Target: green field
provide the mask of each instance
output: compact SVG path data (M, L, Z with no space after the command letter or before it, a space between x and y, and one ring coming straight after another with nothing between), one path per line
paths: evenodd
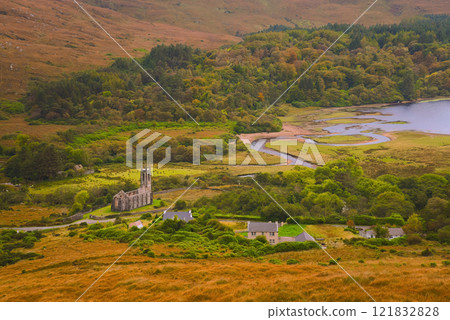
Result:
M129 213L138 213L153 210L160 208L161 208L161 200L158 199L154 199L152 205L149 205L138 208L128 211L126 212ZM113 212L110 205L103 207L95 210L87 214L87 216L91 215L100 216L106 216L115 214L119 214L117 212Z
M314 137L315 141L319 143L341 144L350 144L363 142L372 140L372 138L362 135L344 135L328 136L324 135L326 136Z
M278 228L278 235L281 237L293 237L297 236L303 232L305 227L303 224L301 228L299 225L295 224L286 224Z
M47 194L54 193L59 188L63 187L69 189L79 190L88 189L98 186L102 186L115 184L119 181L128 180L139 182L140 176L139 170L127 168L123 165L110 165L102 168L100 172L84 176L64 179L36 184L29 190L33 194ZM179 166L167 166L160 169L155 169L153 173L153 177L184 176L194 176L204 173L204 170L200 170L196 168L183 167Z

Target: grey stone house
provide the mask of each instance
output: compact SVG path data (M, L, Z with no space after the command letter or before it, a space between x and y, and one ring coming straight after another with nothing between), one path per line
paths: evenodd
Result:
M151 170L148 168L141 170L140 177L140 187L136 190L131 191L127 192L121 191L114 196L111 205L111 210L116 212L129 211L143 206L153 204L153 197L151 175Z
M165 212L163 215L163 220L172 219L174 219L176 216L178 220L182 220L186 222L188 222L194 219L192 216L191 210L187 211L182 211L176 212L178 211Z

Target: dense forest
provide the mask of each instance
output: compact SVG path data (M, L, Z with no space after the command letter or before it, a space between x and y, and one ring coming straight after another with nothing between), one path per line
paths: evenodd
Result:
M261 109L269 105L325 50L335 41L347 26L335 24L313 29L294 29L279 31L267 31L246 36L241 43L211 51L203 51L182 45L159 45L139 61L142 65L199 122L222 122L229 120L236 122L236 131L279 130L281 125L274 120L276 114L270 114L254 127L248 125L261 113ZM331 107L394 102L422 97L432 97L450 94L450 53L449 46L450 18L444 15L415 18L396 25L356 26L329 50L326 55L280 100L296 107L313 106ZM129 59L119 58L107 68L74 74L53 82L38 82L31 86L24 103L32 118L46 121L73 122L90 122L105 119L112 121L171 121L182 122L188 119L185 113L171 101L153 81Z

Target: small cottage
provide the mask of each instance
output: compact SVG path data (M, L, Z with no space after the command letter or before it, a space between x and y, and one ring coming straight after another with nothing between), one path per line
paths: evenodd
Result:
M254 222L248 221L248 234L247 239L254 239L258 236L265 236L270 244L277 244L283 242L296 242L315 241L315 239L305 231L304 231L295 237L279 237L278 234L279 227L283 226L285 223L271 222Z
M130 223L128 226L130 229L135 226L139 229L141 229L145 226L143 224L139 219L138 221Z
M405 234L402 228L388 228L388 235L387 237L389 240L400 237L405 235ZM376 232L372 229L366 228L360 229L359 234L359 235L367 239L376 238Z
M192 216L192 214L191 210L187 211L169 211L164 213L163 216L163 220L172 219L172 220L175 219L176 216L178 220L182 220L186 222L188 222L194 219Z

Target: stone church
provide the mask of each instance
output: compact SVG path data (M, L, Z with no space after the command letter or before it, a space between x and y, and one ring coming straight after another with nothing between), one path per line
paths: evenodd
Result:
M114 196L111 205L111 210L116 212L129 211L143 206L148 205L153 203L153 197L151 181L151 169L147 168L141 170L140 177L140 187L136 190L131 191L127 192L121 191Z

